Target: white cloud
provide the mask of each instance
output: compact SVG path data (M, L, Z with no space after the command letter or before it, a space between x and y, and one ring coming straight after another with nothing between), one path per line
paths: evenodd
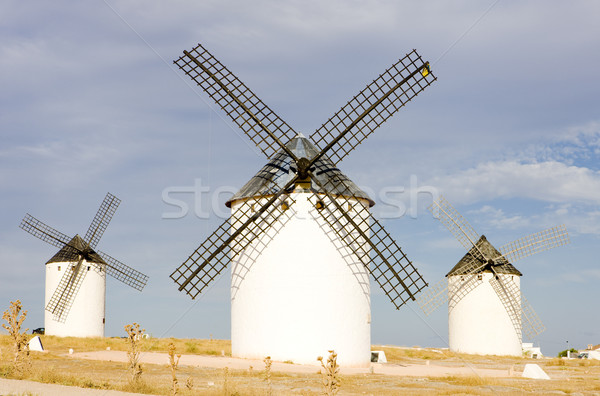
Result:
M480 222L496 228L515 229L527 226L530 224L530 219L520 215L507 216L503 210L495 208L489 205L485 205L477 210L470 211L468 213L478 217Z
M437 187L454 202L470 203L482 200L501 198L524 198L550 202L578 202L592 204L600 202L600 172L583 167L571 166L555 161L550 161L535 163L520 163L516 161L500 161L483 163L453 175L437 176L428 183Z

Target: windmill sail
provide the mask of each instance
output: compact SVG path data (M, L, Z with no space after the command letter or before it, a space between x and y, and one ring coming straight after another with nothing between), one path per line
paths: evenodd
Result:
M184 51L184 55L173 62L203 89L239 127L262 152L269 158L281 149L281 144L285 145L298 134L289 125L278 116L265 104L242 82L238 78L207 51L201 44L189 51Z
M333 143L329 157L337 165L376 129L407 103L415 97L437 79L431 72L425 75L421 72L429 66L414 49L389 68L360 92L310 136L316 146L323 150ZM339 139L340 134L344 136Z
M113 216L121 201L120 199L108 192L97 213L89 227L84 238L85 241L87 241L90 248L94 249L97 245Z
M263 203L256 214L247 218L241 226L229 234L230 226L225 222L190 255L188 259L170 275L180 289L194 298L201 292L221 273L228 263L231 255L236 256L250 244L251 240L263 236L281 215L269 206L289 206L284 199L296 185L307 188L327 197L329 203L323 217L346 243L348 248L367 265L373 263L371 273L397 308L415 296L426 284L403 252L380 223L372 217L359 221L337 205L335 197L345 196L350 198L371 200L334 166L378 127L436 79L429 66L414 49L370 84L313 134L315 148L304 136L299 136L235 76L203 47L199 45L174 62L207 93L271 160L260 172L229 201L227 205L250 198L259 199ZM256 224L265 214L271 219L262 226ZM363 242L369 246L369 254L362 246ZM244 214L249 209L241 207Z

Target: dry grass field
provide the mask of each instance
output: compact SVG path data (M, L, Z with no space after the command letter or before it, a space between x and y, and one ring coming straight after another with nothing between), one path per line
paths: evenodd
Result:
M431 364L456 367L472 367L505 370L506 378L481 377L474 375L435 377L408 377L376 374L342 375L339 395L488 395L492 394L510 395L537 394L600 395L600 361L551 359L533 360L524 358L480 356L455 354L445 350L375 346L374 349L385 351L390 364L409 365L422 365ZM110 389L150 394L171 395L171 370L165 359L165 364L143 364L142 382L133 385L129 381L130 377L125 363L79 359L69 356L69 348L77 352L115 350L126 351L127 345L126 340L119 338L87 339L41 336L46 353L31 352L29 372L17 378L89 388ZM251 395L323 395L320 375L316 366L313 374L271 372L270 386L265 380L264 366L243 370L192 367L181 365L176 372L181 395ZM196 355L231 355L230 342L222 340L171 339L149 339L140 341L142 351L167 352L169 343L174 343L177 354ZM1 335L0 340L0 378L16 378L10 369L11 347L8 336ZM521 378L520 373L526 363L537 363L551 376L551 380L533 380ZM511 368L515 374L509 378Z

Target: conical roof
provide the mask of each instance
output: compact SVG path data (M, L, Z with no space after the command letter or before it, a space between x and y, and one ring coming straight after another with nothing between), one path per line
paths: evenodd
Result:
M80 255L83 252L84 259L88 262L102 264L106 264L104 260L92 249L88 247L84 240L77 234L74 238L57 253L52 258L45 263L47 264L57 262L75 262L79 261Z
M494 259L502 255L488 240L483 234L473 248L472 247L466 255L447 273L445 277L457 275L465 275L470 268L472 268L470 264L476 255L477 250L476 247L483 253L486 258ZM494 270L499 273L522 276L522 273L519 271L502 256L498 261L500 264L494 266ZM488 266L486 266L476 272L479 273L489 270Z
M232 202L253 197L266 196L274 194L286 185L295 175L294 171L290 170L290 166L295 168L295 164L291 157L282 149L270 159L268 163L237 192L226 204L230 208ZM334 195L360 198L369 201L370 206L374 206L374 201L345 175L341 172L329 158L324 155L314 163L313 176L324 186L335 186L329 192ZM310 159L318 155L319 151L307 138L300 133L285 146L298 157ZM317 192L324 192L313 182L312 189Z

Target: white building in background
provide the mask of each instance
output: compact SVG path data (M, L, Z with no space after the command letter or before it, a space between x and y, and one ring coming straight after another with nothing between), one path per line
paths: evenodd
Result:
M63 300L67 302L61 315L45 310L45 334L66 337L103 337L105 326L105 304L106 282L105 262L98 254L92 251L88 256L88 260L83 260L80 267L80 271L84 271L81 281L73 283L72 287L65 288L66 296ZM78 255L66 245L46 263L45 306L47 307L55 291L58 287L65 274L73 276L79 260ZM70 243L83 248L84 242L79 236L75 236ZM67 296L72 294L72 300Z
M232 258L231 310L231 327L232 355L235 357L261 359L269 355L273 360L316 365L318 356L328 356L328 350L336 350L339 364L348 367L368 367L371 361L370 338L370 326L371 320L369 274L365 265L346 248L347 242L340 240L318 213L319 205L331 205L322 193L317 200L309 183L303 186L298 184L282 206L289 207L260 240L253 241L250 246ZM283 187L294 175L289 169L291 160L282 150L227 203L232 209L231 221L233 230L240 226L250 215L266 201L264 197L273 186ZM351 193L340 191L329 191L347 206L352 215L365 219L373 201L353 183L347 180ZM324 158L315 163L314 174L324 186L330 178L345 177L328 159ZM308 140L300 135L287 145L298 157L313 158L318 152ZM345 194L358 197L347 202Z
M472 261L471 250L458 262L446 276L448 280L449 306L449 346L451 351L463 353L486 355L502 355L523 356L520 316L517 324L514 323L499 297L489 281L494 275L491 271L485 270L477 273L475 278L465 287L459 287L472 275L465 275ZM511 264L506 262L493 268L505 282L511 281L517 286L512 292L514 301L521 301L520 294L520 278L522 274ZM482 236L475 245L489 257L497 257L501 254Z
M600 344L595 346L591 344L584 350L580 350L579 353L578 357L581 358L600 360Z
M534 348L533 343L524 343L522 344L523 354L524 354L529 357L536 359L544 357L539 346Z

